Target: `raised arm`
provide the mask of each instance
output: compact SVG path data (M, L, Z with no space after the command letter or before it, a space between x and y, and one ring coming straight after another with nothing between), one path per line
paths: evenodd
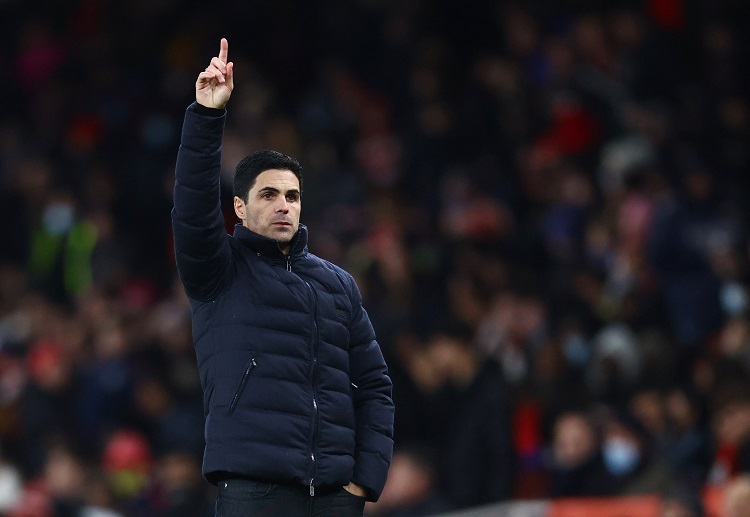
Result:
M186 111L175 171L174 204L172 215L176 262L179 274L188 295L195 300L208 301L216 298L231 279L231 251L226 232L220 202L221 145L226 114L225 108L233 89L233 64L228 61L228 41L222 37L219 55L211 59L209 66L199 74L196 84L196 102L190 105Z

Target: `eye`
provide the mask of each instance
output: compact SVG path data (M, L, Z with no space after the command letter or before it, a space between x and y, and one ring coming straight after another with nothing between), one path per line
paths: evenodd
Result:
M273 193L266 191L261 194L261 198L264 199L273 199L274 196Z
M291 202L296 202L298 199L298 195L296 194L288 194L287 196L287 200Z

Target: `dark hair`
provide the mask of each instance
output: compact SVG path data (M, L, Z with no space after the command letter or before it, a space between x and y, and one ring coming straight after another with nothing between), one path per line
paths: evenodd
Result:
M233 184L233 195L247 201L248 193L255 183L257 176L263 172L270 169L288 170L295 174L299 181L301 192L303 183L302 172L302 168L296 159L274 150L259 150L243 158L238 164L235 170Z

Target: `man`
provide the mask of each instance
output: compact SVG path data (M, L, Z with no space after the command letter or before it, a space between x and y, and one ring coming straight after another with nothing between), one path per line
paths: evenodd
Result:
M548 491L551 497L557 498L586 497L599 495L601 480L604 467L599 450L601 446L595 425L591 418L585 412L572 410L558 415L553 426L550 462L548 466Z
M193 333L204 396L206 445L203 464L203 476L218 487L216 515L223 517L255 515L362 515L365 500L376 501L383 489L391 457L394 409L386 366L354 279L344 270L307 252L307 228L299 223L302 187L301 166L292 158L274 151L259 151L244 158L236 168L234 182L234 209L239 221L232 236L226 235L220 207L220 160L225 108L233 89L233 63L228 61L228 41L222 38L219 53L196 80L196 102L187 109L177 161L172 217L178 270L192 307Z

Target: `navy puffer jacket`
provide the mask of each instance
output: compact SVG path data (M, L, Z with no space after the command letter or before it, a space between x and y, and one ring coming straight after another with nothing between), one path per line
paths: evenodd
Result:
M220 206L220 159L225 110L210 110L193 103L186 112L177 164L172 217L178 271L192 306L193 336L204 394L206 446L203 465L204 477L213 484L226 473L282 483L296 483L313 487L335 487L354 482L366 488L369 500L377 500L385 483L393 445L393 407L390 381L382 354L353 277L343 270L307 251L307 229L301 224L288 255L284 255L276 242L237 224L232 237L226 234Z

